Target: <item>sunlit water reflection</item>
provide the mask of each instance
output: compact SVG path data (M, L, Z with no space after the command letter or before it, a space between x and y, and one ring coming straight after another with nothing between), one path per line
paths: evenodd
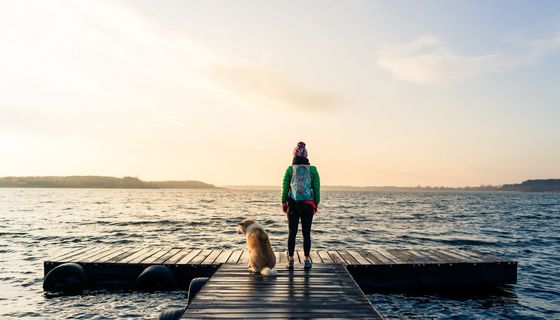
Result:
M279 209L278 192L267 191L197 190L118 190L96 189L0 189L0 318L89 319L133 318L153 318L164 308L184 306L186 296L180 291L160 293L102 292L80 296L47 298L42 290L42 260L64 249L90 247L101 245L126 246L174 246L217 249L244 247L243 239L235 233L235 224L246 217L253 217L266 226L271 235L273 248L278 251L284 248L287 231L285 216ZM498 318L510 319L525 318L560 318L560 222L560 194L407 192L324 192L322 206L314 221L313 230L313 248L474 248L519 261L518 284L490 293L371 294L367 296L386 318L459 318L463 319Z

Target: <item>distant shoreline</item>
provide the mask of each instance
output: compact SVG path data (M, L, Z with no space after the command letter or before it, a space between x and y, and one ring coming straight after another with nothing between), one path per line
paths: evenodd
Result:
M560 192L560 179L534 179L515 184L507 184L496 186L488 185L484 185L476 187L459 187L429 186L404 187L388 186L367 186L363 187L347 186L322 186L321 189L325 191L361 191L365 192L380 191L411 191L444 192ZM240 190L280 190L281 186L255 186L229 185L224 188Z
M218 187L212 184L194 180L143 181L135 177L125 177L121 178L106 176L31 176L21 177L0 177L0 188L81 188L104 189L223 189L246 190L264 190L277 191L281 190L281 186L257 186L229 185L222 187ZM347 186L321 186L323 191L360 191L364 192L381 191L411 191L446 192L560 192L560 179L533 179L514 184L506 184L498 186L486 185L475 187L460 187L426 186L406 187L384 186L367 186L363 187Z
M27 177L0 177L0 188L95 188L100 189L104 188L115 189L220 189L212 184L205 183L200 181L190 180L181 181L177 180L157 181L143 181L134 177L126 177L120 178L105 176L31 176Z

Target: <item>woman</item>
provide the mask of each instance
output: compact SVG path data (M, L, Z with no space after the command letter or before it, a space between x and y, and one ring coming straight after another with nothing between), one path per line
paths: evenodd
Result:
M309 257L311 246L311 228L313 216L317 211L318 205L320 201L320 178L316 167L310 165L307 156L306 146L304 142L299 142L294 150L292 165L287 168L283 179L282 200L282 209L287 215L289 227L288 246L288 260L286 265L288 269L293 269L294 263L294 258L295 240L298 229L299 221L301 218L304 251L305 259L304 264L304 268L308 270L312 267L312 263Z

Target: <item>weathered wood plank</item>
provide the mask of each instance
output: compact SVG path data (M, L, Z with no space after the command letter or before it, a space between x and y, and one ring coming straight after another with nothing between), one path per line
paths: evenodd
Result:
M129 263L139 256L143 255L147 252L153 250L153 248L144 248L127 257L125 257L116 262L117 263Z
M340 255L346 262L346 264L350 264L354 265L355 264L360 264L345 250L337 250L337 251Z
M137 252L141 250L141 248L131 248L127 250L126 249L123 253L105 261L108 263L115 263Z
M310 253L310 257L312 262L316 264L317 263L323 263L323 261L318 254L316 250L311 250Z
M249 261L250 252L248 250L244 250L240 258L239 263L240 264L242 264L247 265Z
M279 263L281 264L285 264L287 261L287 253L285 251L281 251L279 255L280 256Z
M156 264L161 264L169 258L171 257L181 250L180 248L172 248L164 254L159 257L155 259L154 260L152 256L152 260L151 263Z
M213 264L213 263L217 257L221 254L222 250L212 250L212 252L200 263L205 265L209 264Z
M486 262L486 260L482 257L475 253L466 251L464 250L446 249L446 251L451 252L464 257L468 260L474 262L478 263L482 262Z
M333 262L333 263L346 264L346 262L340 255L337 251L327 251Z
M90 247L86 247L88 248L75 249L71 249L67 250L63 253L59 254L58 255L48 259L48 261L66 262L67 260L71 259L75 261L73 258L84 253L86 253L92 250Z
M201 249L194 249L187 254L178 261L177 262L176 264L180 265L183 264L189 264L195 257L199 255L202 251Z
M416 257L408 255L406 251L397 249L387 249L386 252L390 254L394 257L400 260L404 263L410 264L414 264L418 262L416 262Z
M114 248L103 246L101 246L88 251L89 252L84 252L78 255L71 258L72 260L65 259L65 260L73 262L82 262L92 256L99 254L100 252L107 251L112 249ZM67 262L65 261L60 261L63 262Z
M461 255L459 255L449 251L450 250L440 250L440 252L444 255L455 258L457 262L468 262L468 259L465 257Z
M358 252L359 251L353 250L348 250L348 253L361 265L368 265L372 263L369 261Z
M114 258L126 252L129 249L124 248L120 248L116 250L111 252L110 254L99 257L95 260L89 262L98 263L102 263L100 262L106 263L113 258Z
M223 250L213 263L214 264L221 264L226 263L233 252L233 250Z
M391 261L395 264L403 264L406 262L396 257L395 256L388 252L384 249L379 248L375 250L377 251L377 252L385 257Z
M304 255L302 250L297 250L294 255L295 263L303 263L304 261Z
M173 255L167 258L167 260L165 260L161 263L172 265L170 264L175 264L193 250L191 249L187 249L183 248L181 249Z
M411 253L419 257L428 264L437 264L446 263L441 258L437 256L426 250L409 250Z
M321 250L319 251L318 252L319 256L320 256L324 263L329 264L330 264L334 263L332 259L328 253L327 251Z
M383 262L373 255L369 251L362 249L357 251L364 257L370 262L370 264L376 265L377 264L383 264Z
M237 264L243 252L243 250L234 250L232 254L228 260L227 263L230 263Z
M108 248L110 249L100 251L96 254L90 256L86 258L80 260L80 262L85 263L90 263L95 261L108 255L109 255L114 252L119 250L119 248Z
M156 260L163 256L167 253L173 249L168 247L166 248L162 248L157 252L156 252L145 259L141 261L141 263L146 264L154 264Z
M200 264L214 251L212 250L202 250L188 263L191 264Z
M424 256L416 254L413 250L409 250L399 249L401 250L396 250L409 259L415 264L422 264L431 263L431 259L428 258Z
M509 262L503 258L487 253L482 252L478 250L472 249L469 250L469 251L477 255L486 262Z
M163 249L159 248L153 248L146 251L142 254L135 257L127 262L128 263L134 264L138 264L144 260L157 253L161 251Z
M439 257L448 264L461 262L462 260L462 259L444 254L441 250L429 250L429 251L431 254Z

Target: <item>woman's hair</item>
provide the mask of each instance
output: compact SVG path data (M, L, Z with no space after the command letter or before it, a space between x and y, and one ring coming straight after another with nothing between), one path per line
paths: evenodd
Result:
M301 164L305 165L309 165L310 164L308 159L305 157L299 156L295 156L293 159L292 164L295 165Z

